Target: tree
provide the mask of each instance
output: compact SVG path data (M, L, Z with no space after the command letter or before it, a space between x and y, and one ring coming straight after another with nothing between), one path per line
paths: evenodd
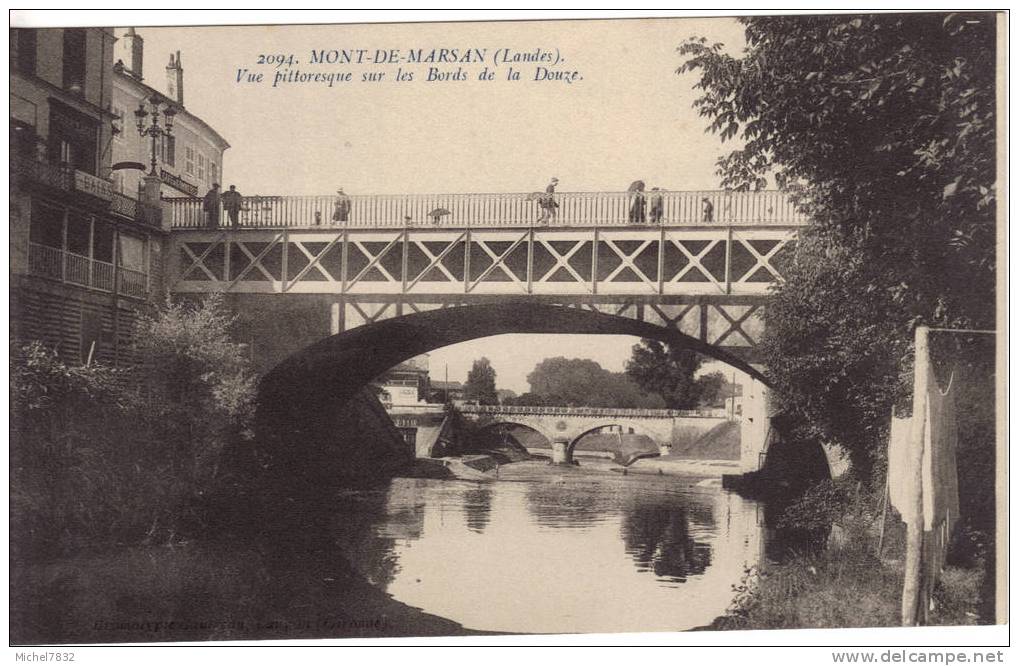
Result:
M726 398L730 396L726 391L730 386L721 372L716 371L711 373L705 374L699 377L695 381L695 388L698 398L698 405L708 407L724 406Z
M670 409L689 409L696 406L700 396L699 387L693 376L701 363L701 357L691 350L650 339L642 339L640 343L633 347L631 357L626 364L626 373L636 384L646 391L658 394Z
M553 406L617 407L624 408L660 408L664 404L656 396L647 394L624 373L615 373L603 368L595 361L588 359L568 359L564 357L555 357L542 360L527 377L532 391L515 400L516 404L533 404Z
M249 425L253 416L256 380L250 369L244 346L231 340L230 331L233 319L219 294L213 294L196 304L167 301L155 315L141 318L138 325L139 353L142 360L138 372L146 415L158 438L178 448L178 472L198 487L207 483L215 475L220 453L226 444L240 435L250 437Z
M475 400L482 405L495 405L499 402L495 383L496 373L487 357L482 357L474 362L468 374L464 389L465 400Z
M994 327L995 159L995 16L984 14L884 14L745 18L747 49L738 59L702 39L689 40L679 48L685 60L678 72L697 72L702 93L694 104L724 141L739 136L743 145L718 161L723 186L739 190L760 189L771 176L813 220L810 228L800 233L797 251L765 313L766 331L761 345L779 401L803 433L847 447L863 479L880 463L891 405L909 396L912 330L918 323L961 328Z

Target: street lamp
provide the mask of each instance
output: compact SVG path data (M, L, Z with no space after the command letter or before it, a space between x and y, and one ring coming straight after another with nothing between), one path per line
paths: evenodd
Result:
M151 111L145 109L145 102L140 102L134 113L136 118L139 135L143 137L148 136L151 140L151 168L149 176L157 176L156 166L157 162L157 139L172 136L173 119L177 112L171 104L158 96L154 96L148 99ZM161 127L159 118L160 108L165 103L166 107L161 111L164 119ZM146 118L151 115L151 123L146 126Z

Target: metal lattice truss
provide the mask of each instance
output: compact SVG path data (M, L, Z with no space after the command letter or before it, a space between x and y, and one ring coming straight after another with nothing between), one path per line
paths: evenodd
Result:
M748 349L755 347L763 330L764 299L760 297L726 299L704 298L691 302L676 302L666 303L634 299L609 297L594 303L589 298L575 298L559 302L543 301L550 304L599 312L605 314L637 320L676 330L715 346ZM335 332L414 313L461 306L478 301L474 299L464 299L417 301L406 300L402 297L382 299L366 296L351 296L341 299L342 315Z
M436 295L597 295L668 296L762 295L781 278L782 267L794 241L796 227L769 227L644 228L561 230L543 229L440 230L408 229L387 231L367 230L194 231L174 232L171 265L175 292L294 293Z

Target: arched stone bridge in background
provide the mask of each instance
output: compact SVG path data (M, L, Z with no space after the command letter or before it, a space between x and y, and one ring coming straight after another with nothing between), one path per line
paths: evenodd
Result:
M551 445L553 463L568 463L572 461L574 449L581 438L588 434L609 426L625 427L631 432L649 436L660 449L673 446L678 439L693 433L704 434L713 427L731 420L717 410L670 410L568 407L510 406L487 406L463 405L458 409L465 418L488 427L511 425L530 428L545 437ZM741 457L754 458L759 452L748 447L746 453L741 449ZM755 466L748 462L741 466Z
M224 293L238 317L238 335L250 344L256 367L263 374L261 407L295 432L310 425L309 413L328 408L327 400L346 396L398 362L448 344L504 333L577 333L633 335L684 345L737 367L762 381L756 350L770 288L781 281L799 230L807 221L782 193L666 192L645 194L645 217L633 216L636 193L555 193L556 215L543 221L542 194L354 195L338 216L335 197L246 197L234 227L224 213L217 228L205 228L200 199L164 200L164 216L173 225L166 273L176 294ZM755 424L754 435L742 438L761 451L767 432L764 383L755 380L744 391L744 420Z

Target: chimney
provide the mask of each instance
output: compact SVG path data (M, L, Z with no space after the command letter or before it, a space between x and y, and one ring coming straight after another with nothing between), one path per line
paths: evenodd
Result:
M142 80L143 76L143 46L144 42L141 36L137 35L134 28L128 28L118 44L119 55L119 59L125 63L125 67L130 74L138 80Z
M184 106L183 81L183 71L181 64L180 51L176 51L176 55L171 53L169 63L166 68L167 76L167 93L169 98L174 101L180 106Z

